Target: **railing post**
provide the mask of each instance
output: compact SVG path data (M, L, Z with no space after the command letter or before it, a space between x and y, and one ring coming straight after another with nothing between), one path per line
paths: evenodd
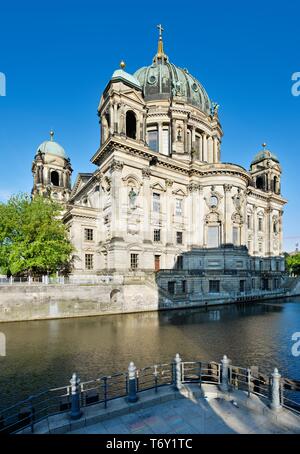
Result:
M70 381L71 385L71 411L70 415L71 419L75 420L80 418L82 416L82 412L80 409L80 380L76 373L73 373L72 377Z
M179 354L177 353L175 357L175 386L177 390L180 390L182 387L182 361Z
M222 369L222 378L221 382L220 387L223 392L228 392L229 388L228 374L229 368L229 364L230 362L226 355L224 355L222 361L221 359Z
M273 373L271 375L271 401L270 405L272 410L277 411L282 409L281 401L280 396L281 398L280 384L281 380L281 376L279 373L277 368L275 368Z
M9 279L10 281L10 285L14 284L13 283L13 276L11 275Z
M251 393L251 370L249 367L247 370L247 376L248 392L248 397L250 397Z
M158 374L157 365L154 365L154 379L155 391L157 394L158 388Z
M138 400L137 391L137 384L136 367L133 362L130 362L128 369L128 402L133 403L137 401Z

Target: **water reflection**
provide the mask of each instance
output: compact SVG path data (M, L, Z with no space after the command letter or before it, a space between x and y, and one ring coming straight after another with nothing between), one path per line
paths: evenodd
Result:
M137 366L143 366L157 362L169 362L178 351L185 360L201 359L206 360L218 360L226 353L234 363L246 366L257 365L268 371L277 365L284 374L300 379L300 359L291 356L292 333L300 330L300 298L288 301L279 301L257 304L195 309L83 318L1 324L0 329L7 337L7 357L0 357L0 405L5 406L45 388L59 386L67 383L73 371L77 371L83 380L126 369L130 360L134 360Z

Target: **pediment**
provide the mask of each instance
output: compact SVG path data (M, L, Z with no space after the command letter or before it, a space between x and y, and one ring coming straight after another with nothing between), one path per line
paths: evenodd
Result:
M155 183L150 186L151 188L152 189L158 191L164 192L167 190L159 183L157 182Z
M131 100L133 100L139 103L144 104L145 104L144 100L141 94L134 90L130 89L125 89L127 90L122 91L122 96L123 96Z
M178 189L173 191L172 190L172 194L179 196L183 196L182 197L186 196L186 194L182 189Z

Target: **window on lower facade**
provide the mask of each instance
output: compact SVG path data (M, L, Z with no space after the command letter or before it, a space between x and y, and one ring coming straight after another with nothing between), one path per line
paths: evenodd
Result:
M185 293L186 293L187 289L187 282L188 281L184 280L181 282L182 286L182 292Z
M262 253L263 251L262 243L259 243L258 246L259 253Z
M181 232L176 232L176 243L178 244L182 244L183 242L183 233Z
M132 270L134 270L138 268L138 254L134 253L130 254L130 266Z
M210 248L219 246L219 226L210 226L208 227L207 236L207 247L211 247Z
M181 216L182 214L182 206L183 202L182 199L176 199L176 203L175 212L176 216Z
M93 254L85 254L85 269L90 270L92 270L94 265L93 262Z
M220 281L218 280L209 280L209 293L219 293L220 291Z
M240 280L240 286L239 284L240 292L245 292L245 280Z
M148 145L150 149L154 151L158 151L158 130L156 129L152 129L154 130L148 130Z
M262 218L258 218L258 231L262 231L263 229L263 220Z
M252 284L252 289L255 289L255 280L253 277L252 281L251 286Z
M93 241L93 229L87 228L85 228L84 231L84 237L85 241Z
M153 212L159 213L160 211L160 194L156 193L153 193Z
M174 281L169 281L168 284L168 291L170 294L174 294L175 292L175 288L176 282Z
M154 242L160 242L161 240L161 230L159 229L154 229Z
M274 281L274 289L278 289L279 287L279 279L275 278Z
M178 256L176 260L176 268L179 270L183 269L183 258L182 256Z
M280 263L278 260L276 263L276 271L280 271Z

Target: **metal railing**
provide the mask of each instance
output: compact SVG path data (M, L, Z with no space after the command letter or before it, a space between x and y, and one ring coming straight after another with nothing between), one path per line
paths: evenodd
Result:
M277 375L266 375L259 372L257 368L250 369L232 365L225 355L221 363L215 362L191 361L185 362L181 360L180 356L176 355L174 362L154 365L138 369L131 362L127 372L123 372L101 377L81 383L78 377L74 373L69 385L57 388L53 388L30 397L0 412L0 433L14 433L28 427L33 432L37 423L46 419L50 433L49 417L62 413L69 413L71 419L75 419L74 406L77 406L77 414L80 418L80 409L97 404L107 408L110 401L119 398L127 398L129 402L133 402L137 399L141 392L152 389L157 393L163 386L172 386L178 390L185 384L197 384L200 388L202 384L218 385L223 391L238 390L246 392L249 398L253 393L272 405L274 398L274 379L278 379L279 394L278 399L279 405L300 414L300 381L292 380L280 376L277 370Z

